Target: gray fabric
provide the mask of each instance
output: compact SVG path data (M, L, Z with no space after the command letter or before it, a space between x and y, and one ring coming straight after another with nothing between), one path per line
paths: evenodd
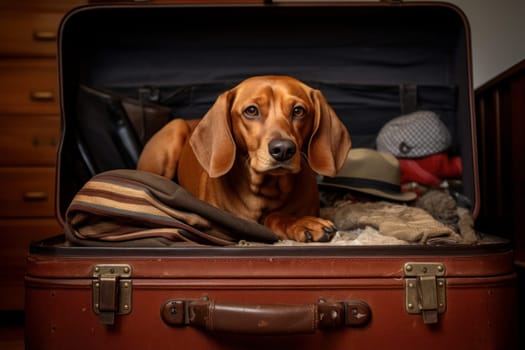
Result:
M445 150L451 146L451 136L449 131L437 114L431 111L417 111L412 113L395 118L390 121L383 126L378 134L376 142L378 151L391 153L397 157L402 158L412 158L428 156Z

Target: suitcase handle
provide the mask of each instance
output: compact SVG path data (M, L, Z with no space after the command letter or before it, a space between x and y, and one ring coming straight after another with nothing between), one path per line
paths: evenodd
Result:
M362 301L354 301L332 302L321 300L316 304L301 304L297 305L283 304L252 304L220 303L206 299L192 300L177 300L168 300L161 308L161 316L164 322L171 326L193 326L211 332L221 332L264 335L301 334L313 333L318 329L333 329L348 326L365 326L371 318L371 310L368 304Z

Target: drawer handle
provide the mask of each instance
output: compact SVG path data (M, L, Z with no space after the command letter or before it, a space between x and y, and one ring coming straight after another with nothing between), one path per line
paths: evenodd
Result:
M36 101L42 102L45 101L52 101L54 98L54 93L50 91L32 91L30 95L31 100Z
M44 137L34 136L32 140L32 143L34 147L49 146L53 147L57 145L58 143L57 138L53 137L46 138Z
M44 201L48 199L48 193L43 191L30 191L23 194L24 201Z
M52 31L41 31L37 30L33 32L33 37L35 41L52 41L56 40L56 33Z
M221 303L208 300L194 300L174 299L166 302L161 309L161 317L165 323L171 326L192 326L210 332L222 332L267 335L300 334L313 333L317 330L325 330L343 327L359 327L367 324L371 316L371 309L365 301L355 300L336 302L325 301L315 304L251 304Z

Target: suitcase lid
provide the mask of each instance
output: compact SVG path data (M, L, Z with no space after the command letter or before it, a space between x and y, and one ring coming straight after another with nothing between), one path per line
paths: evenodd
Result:
M58 53L62 127L57 166L56 200L57 216L62 220L74 195L94 174L111 169L133 168L148 132L139 135L133 122L125 114L146 115L157 122L176 117L189 119L202 116L218 95L249 76L263 74L292 75L321 90L350 131L354 147L374 148L376 135L385 123L412 108L431 110L439 114L452 136L451 151L461 157L463 166L462 193L472 204L473 214L477 216L479 196L471 71L470 34L466 18L455 6L443 3L357 3L353 2L315 3L290 3L250 5L97 5L80 7L65 15L59 30Z

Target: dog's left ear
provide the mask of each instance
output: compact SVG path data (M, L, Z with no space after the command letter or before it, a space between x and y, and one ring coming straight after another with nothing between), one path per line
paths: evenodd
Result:
M318 90L312 89L311 95L315 106L315 116L313 128L308 147L308 160L311 167L314 171L322 175L334 177L343 165L346 159L351 146L351 138L345 126L328 103L322 93Z
M232 93L231 90L221 94L213 105L198 124L190 137L189 142L199 162L211 178L220 177L229 171L233 165L235 159L236 147L231 131L231 116L230 118L231 110Z

